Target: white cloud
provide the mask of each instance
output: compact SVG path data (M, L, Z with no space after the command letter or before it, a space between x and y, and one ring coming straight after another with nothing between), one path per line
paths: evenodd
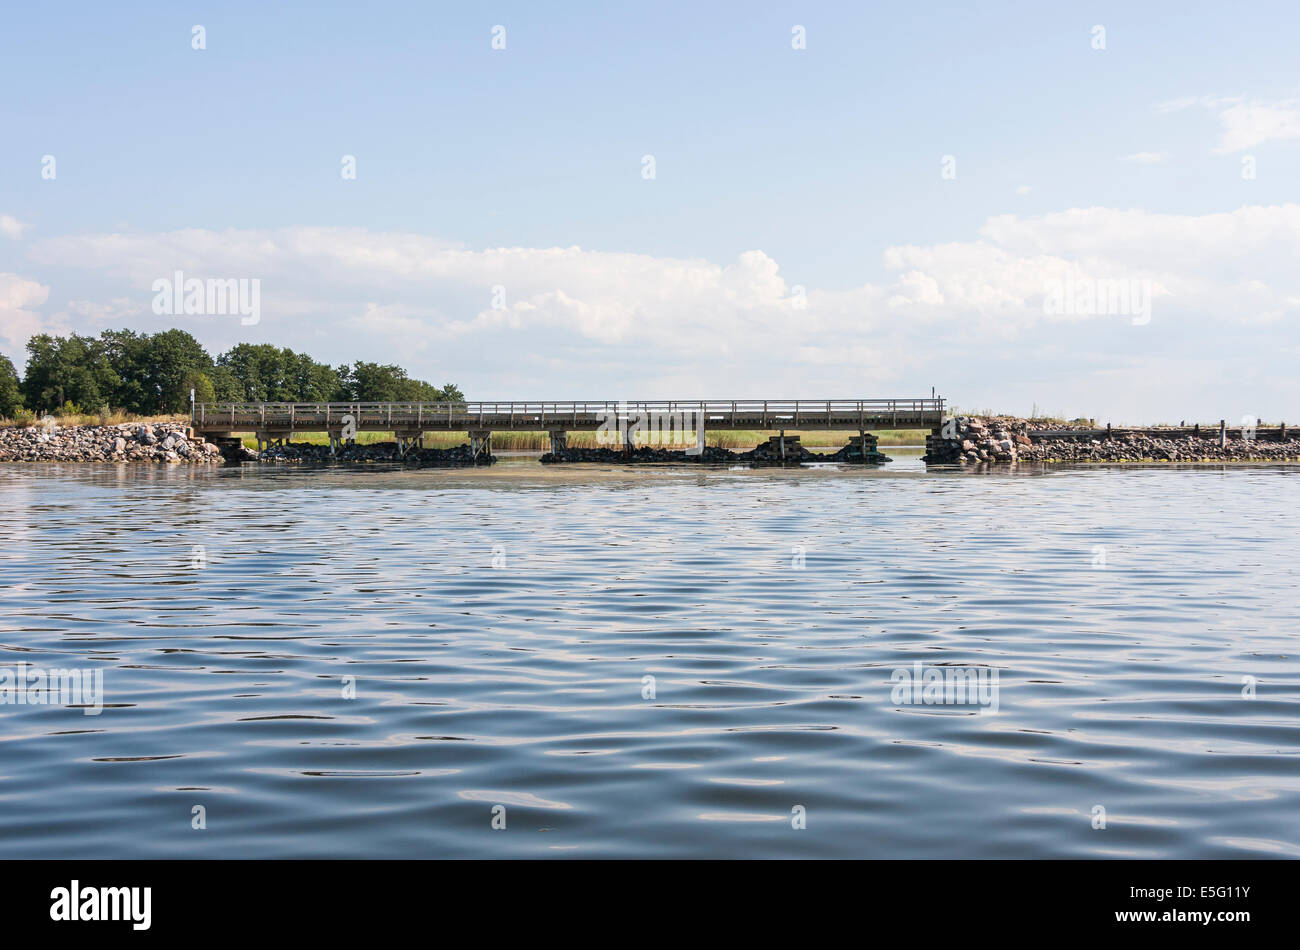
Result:
M1220 138L1212 151L1216 154L1239 152L1268 142L1300 139L1300 103L1295 100L1249 100L1239 97L1186 97L1154 104L1157 112L1172 113L1200 106L1214 113L1220 124Z
M1036 190L1036 186L1022 184L1015 189L1016 194L1021 195L1027 195Z
M1172 156L1167 152L1155 152L1143 151L1121 157L1121 161L1139 164L1160 164L1166 162Z
M0 235L13 239L19 238L27 225L6 213L0 216Z
M1203 345L1243 345L1253 331L1274 334L1300 314L1300 277L1292 263L1300 253L1300 205L1279 205L1197 216L1104 208L1075 208L1046 215L996 215L965 240L884 249L885 278L845 289L808 288L800 299L773 259L756 249L728 263L566 247L473 249L417 234L330 228L76 235L36 241L29 257L45 267L78 269L81 297L54 314L74 329L95 333L111 320L153 330L150 283L179 269L194 277L256 277L262 281L262 322L254 329L220 317L163 319L192 331L214 351L246 338L288 345L333 363L363 358L400 362L422 377L455 380L485 398L564 396L742 393L830 391L847 394L903 387L927 366L926 385L969 372L1015 390L1009 367L1029 367L1073 392L1089 392L1082 379L1107 361L1079 364L1071 335L1137 333L1124 315L1047 314L1044 299L1049 281L1150 281L1153 326L1182 331L1200 322ZM49 289L29 281L9 310L26 314L11 335L24 340ZM84 287L97 281L105 288L98 304ZM1110 343L1114 352L1142 342L1128 337Z
M40 307L47 300L50 288L12 273L0 273L0 337L6 345L6 352L16 363L21 362L22 352L29 337L44 331L40 314L31 308Z
M1219 119L1222 126L1220 141L1214 152L1221 154L1242 151L1270 141L1300 139L1300 112L1294 101L1277 103L1256 102L1235 104L1219 112Z

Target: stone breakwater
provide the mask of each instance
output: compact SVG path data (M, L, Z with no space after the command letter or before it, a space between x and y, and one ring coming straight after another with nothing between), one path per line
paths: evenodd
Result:
M0 462L144 462L186 464L209 464L224 462L220 447L201 438L187 436L188 426L177 423L130 423L110 426L33 426L0 428Z
M409 450L403 457L397 442L379 442L364 445L346 444L331 456L329 446L310 443L289 443L271 446L258 453L245 449L252 460L282 463L322 463L335 462L358 463L399 463L414 467L443 467L492 465L497 459L489 453L481 452L475 458L470 445L466 444L447 449L426 448Z
M1300 438L1282 437L1282 429L1270 429L1266 437L1245 438L1240 430L1229 432L1221 443L1218 427L1202 429L1198 435L1182 428L1166 434L1140 429L1101 430L1090 426L1045 422L1009 417L957 417L951 422L953 438L945 438L942 431L927 438L926 463L972 465L1014 462L1192 462L1215 461L1300 461Z
M689 455L684 452L642 445L629 452L610 447L587 448L568 448L558 453L545 453L539 460L545 464L588 462L611 464L681 463L697 462L705 464L744 463L763 465L798 464L812 462L834 462L860 464L878 464L891 460L875 450L874 441L868 444L865 457L857 441L832 454L815 453L802 446L794 439L788 439L783 457L778 443L765 443L750 451L738 452L715 446L706 446L700 454Z
M260 452L247 448L238 439L223 439L213 443L189 434L189 427L182 423L132 423L108 426L35 426L0 428L0 462L146 462L184 464L213 464L251 462L385 462L419 466L491 465L496 459L482 452L475 459L468 444L449 449L428 448L408 451L403 458L397 442L345 446L334 456L330 456L328 446L306 443L276 444Z

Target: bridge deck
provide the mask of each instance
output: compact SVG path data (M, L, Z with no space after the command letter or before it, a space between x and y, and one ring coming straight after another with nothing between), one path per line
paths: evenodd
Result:
M215 436L239 433L340 432L350 423L358 431L413 432L430 431L570 431L593 430L648 413L683 418L690 429L701 421L707 430L772 430L777 429L864 430L898 428L931 428L941 424L944 414L943 398L850 400L738 400L484 402L445 403L389 402L341 403L245 403L195 404L191 421L198 433Z

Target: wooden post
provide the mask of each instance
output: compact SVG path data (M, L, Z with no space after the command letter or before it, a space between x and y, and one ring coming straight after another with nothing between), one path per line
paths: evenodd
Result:
M1221 419L1219 434L1219 439L1220 447L1222 448L1226 447L1227 436L1226 429L1226 420Z

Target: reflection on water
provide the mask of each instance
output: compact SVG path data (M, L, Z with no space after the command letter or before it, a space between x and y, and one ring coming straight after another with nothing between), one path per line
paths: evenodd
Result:
M482 471L163 468L0 465L0 667L102 669L103 714L55 705L0 705L0 856L585 856L1168 857L1300 855L1300 670L1296 657L1297 474L1283 467L1085 469L989 474L925 472L917 451L889 447L886 469L545 468L519 457ZM895 670L983 668L998 672L998 708L896 702Z

